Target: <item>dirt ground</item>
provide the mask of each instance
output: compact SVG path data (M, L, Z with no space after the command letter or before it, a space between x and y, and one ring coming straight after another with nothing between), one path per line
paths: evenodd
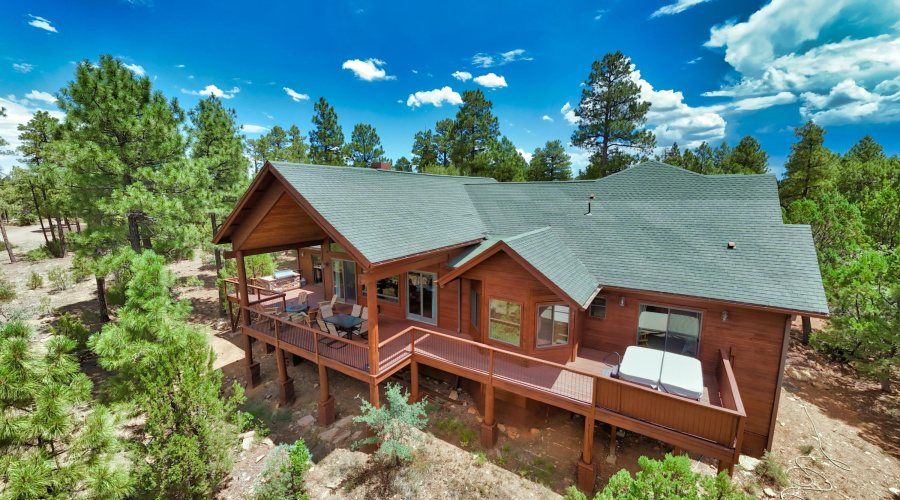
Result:
M849 367L831 365L794 340L791 347L776 430L774 451L787 468L800 453L800 446L812 445L817 459L812 466L829 480L833 489L828 492L801 492L806 499L891 498L888 488L900 488L900 395L882 393L876 383L859 378ZM425 378L421 383L429 398L427 431L447 443L469 453L483 452L497 466L539 483L560 494L573 483L582 443L583 418L562 413L534 425L534 429L503 428L496 449L483 451L478 442L480 418L469 395L445 383ZM277 371L274 354L266 354L262 344L254 343L254 357L261 365L262 385L248 391L244 409L258 416L266 425L272 444L291 443L303 437L317 462L337 448L347 449L365 434L363 427L347 418L359 414L359 398L368 396L368 386L361 381L329 371L330 386L335 402L336 423L322 430L315 422L319 380L316 366L310 362L288 363L288 375L293 378L297 400L284 409L278 405ZM180 288L180 297L190 299L194 308L189 321L207 328L217 359L215 366L223 370L225 387L235 381L246 384L240 333L232 332L220 315L211 256L199 255L195 258L170 265L179 277L197 276L203 286ZM61 291L51 291L46 281L43 288L31 291L24 284L33 269L44 275L54 266L71 267L71 259L53 259L37 263L21 262L10 265L5 252L0 255L0 270L17 284L19 299L6 307L27 309L40 329L64 311L95 313L97 308L93 279ZM615 459L606 460L610 427L598 423L594 442L598 476L596 485L599 489L621 468L638 471L637 457L663 458L672 446L630 432L618 439ZM234 469L217 496L221 499L239 499L251 494L271 446L258 435L246 450L236 441ZM18 255L43 243L39 228L11 228L8 233ZM852 468L847 472L825 460L816 444L810 416L818 429L826 454ZM715 474L715 463L692 454L695 470ZM756 475L738 470L734 479L743 483L755 481ZM52 312L43 315L39 302L44 295L50 297ZM408 385L409 371L400 371L390 382ZM289 255L279 255L280 267L294 266ZM768 484L777 494L783 488ZM790 474L799 481L799 470ZM813 328L824 326L814 321Z

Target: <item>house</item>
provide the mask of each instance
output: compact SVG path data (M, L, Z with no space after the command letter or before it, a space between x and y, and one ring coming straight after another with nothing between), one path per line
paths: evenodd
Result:
M486 448L495 445L497 420L528 420L551 407L585 415L584 446L578 468L578 485L592 490L595 475L593 435L596 421L629 430L720 460L720 469L731 471L741 453L756 456L771 448L792 316L827 317L828 310L809 226L783 224L774 175L701 175L651 160L597 181L499 183L489 179L406 173L377 168L365 169L268 162L214 237L215 244L231 243L240 274L228 296L241 311L248 383L259 382L259 366L252 359L251 342L255 339L276 350L282 401L293 399L293 386L285 367L285 353L317 362L320 376L319 419L323 426L334 420L334 401L328 390L328 369L336 370L369 383L371 401L378 405L378 384L401 369L410 369L413 397L418 397L419 370L458 376L476 400L483 417L481 439ZM301 273L317 301L339 296L339 302L368 306L368 339L335 337L318 329L263 310L265 304L289 305L294 293L266 294L249 285L241 264L247 255L297 249ZM703 396L694 400L609 375L631 345L699 360Z

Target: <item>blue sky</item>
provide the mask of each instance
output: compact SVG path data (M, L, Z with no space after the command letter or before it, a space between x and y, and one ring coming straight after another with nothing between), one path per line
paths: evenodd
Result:
M390 158L408 157L414 134L455 113L459 97L465 89L481 88L492 102L502 130L525 154L553 139L568 141L575 126L565 112L576 103L592 62L617 49L631 57L644 97L653 103L648 126L656 131L659 145L695 146L702 141L735 143L747 133L756 136L771 155L771 167L778 173L793 141L793 128L812 118L827 128L826 145L842 153L865 134L872 134L891 154L900 152L895 139L900 128L900 0L775 0L767 3L718 0L669 0L649 2L449 2L198 2L101 0L55 2L39 0L7 4L0 22L0 103L10 115L0 121L0 135L15 145L15 126L39 109L56 109L53 96L74 75L74 62L110 53L152 79L156 88L191 108L203 93L215 92L235 109L248 137L255 137L276 125L309 131L314 101L323 95L335 108L348 141L354 123L374 124ZM576 165L583 165L588 154L570 146ZM0 167L8 169L15 159L0 159Z

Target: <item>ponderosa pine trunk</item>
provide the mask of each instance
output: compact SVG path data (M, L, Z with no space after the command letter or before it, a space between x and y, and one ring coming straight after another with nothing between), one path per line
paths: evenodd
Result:
M9 241L6 230L6 226L1 217L0 219L0 233L2 233L2 238L7 250L11 263L15 263L16 261L12 247L11 243Z
M811 321L810 317L804 316L801 317L802 323L802 330L800 340L803 345L808 345L810 338L812 329L811 328Z
M76 231L79 233L81 233L81 227L79 218L77 216L75 217Z
M215 259L216 273L217 279L221 274L222 264L221 251L216 247L214 251ZM224 301L224 286L223 289L219 290L218 296L219 300L219 316L225 316ZM212 236L214 237L218 229L216 217L215 213L210 213L210 217L212 230Z
M141 240L138 221L136 215L128 214L128 222L129 234L128 239L130 243L132 250L136 253L141 253Z
M67 248L63 225L61 219L57 216L56 219L59 235L60 249L60 253L59 257L67 257Z
M96 276L97 293L100 312L101 321L105 322L109 322L110 320L105 292L105 277Z
M41 227L43 236L45 240L45 243L49 243L49 238L47 237L46 230L43 219L43 217L40 211L39 204L35 189L33 184L29 180L29 188L30 188L35 206L35 211L38 217Z

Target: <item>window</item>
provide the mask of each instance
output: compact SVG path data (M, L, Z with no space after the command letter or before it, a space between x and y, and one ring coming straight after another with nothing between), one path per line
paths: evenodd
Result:
M605 296L596 296L590 305L589 312L590 316L594 318L602 319L606 317L607 304Z
M386 302L397 303L399 302L399 275L378 280L376 286L377 298ZM362 294L365 298L367 295L367 285L363 285Z
M497 340L515 345L520 345L521 305L516 303L495 299L490 299L490 314L489 337L492 339Z
M639 320L638 337L638 345L694 357L698 356L699 348L699 338L701 327L702 313L693 311L683 310L651 305L641 305Z
M470 290L470 318L471 322L476 328L480 328L479 320L480 310L480 299L479 294L476 288L472 287Z
M537 333L537 347L544 347L558 345L564 345L568 343L570 310L568 306L562 305L539 305L538 310Z
M323 276L322 257L318 254L311 254L312 265L313 271L313 285L317 285L322 286L324 281Z
M331 242L329 248L330 248L330 252L339 253L345 253L345 250L337 243Z

